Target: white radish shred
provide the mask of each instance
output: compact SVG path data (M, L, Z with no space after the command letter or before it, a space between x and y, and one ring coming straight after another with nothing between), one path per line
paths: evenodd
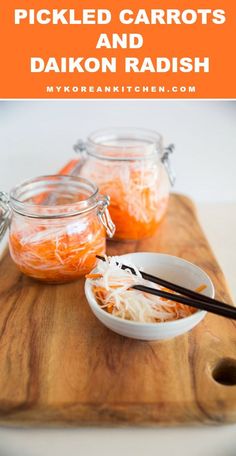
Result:
M95 276L91 275L91 279L93 283L93 289L98 302L103 309L116 316L124 319L141 322L164 322L186 317L192 314L194 310L187 306L131 288L134 285L143 285L158 289L163 291L163 287L143 279L141 273L134 264L126 262L127 266L132 267L135 272L135 275L128 269L123 270L119 257L110 257L103 261L99 260Z

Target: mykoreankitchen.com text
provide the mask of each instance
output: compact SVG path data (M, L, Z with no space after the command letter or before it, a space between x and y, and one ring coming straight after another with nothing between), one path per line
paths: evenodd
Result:
M153 94L155 93L164 94L173 93L171 94L186 93L196 93L198 88L194 85L174 85L169 87L164 85L148 85L144 86L138 85L107 85L101 86L85 85L81 86L77 85L47 85L45 88L45 92L48 94L64 94L62 95L71 94L111 94L143 94L145 97L145 94Z

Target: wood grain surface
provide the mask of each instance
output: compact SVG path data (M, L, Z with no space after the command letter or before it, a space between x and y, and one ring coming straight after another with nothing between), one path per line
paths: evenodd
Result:
M0 265L0 422L10 425L34 425L39 424L71 426L82 425L124 425L151 424L166 425L186 423L227 423L236 421L236 322L209 314L196 328L187 334L168 341L152 342L135 341L112 333L101 324L90 311L83 292L84 280L60 286L38 284L19 273L6 251ZM153 238L141 242L109 243L108 254L116 254L137 251L156 251L177 255L193 262L201 267L211 276L217 291L217 297L228 302L232 302L222 273L213 255L198 223L192 202L184 196L172 195L168 214Z

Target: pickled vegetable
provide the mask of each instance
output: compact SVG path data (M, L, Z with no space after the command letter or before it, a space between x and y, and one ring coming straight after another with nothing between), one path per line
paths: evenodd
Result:
M130 263L129 264L135 272L134 274L128 269L123 269L118 257L108 257L105 262L99 261L97 268L97 272L89 274L86 277L91 280L93 287L93 293L98 303L104 311L122 319L145 323L160 323L181 319L189 316L196 312L196 309L174 301L137 290L132 288L133 285L144 285L149 286L158 290L167 291L175 294L174 292L142 278L142 275L135 265ZM203 291L207 286L201 285L196 291L200 290Z
M100 193L109 195L110 199L110 204L109 208L112 219L116 226L116 230L114 238L122 240L137 240L145 238L154 234L166 211L168 203L169 189L166 175L158 167L147 165L138 167L134 165L123 166L115 164L105 167L97 163L94 169L89 168L85 165L82 170L82 175L94 180L99 187Z
M9 238L9 245L11 254L14 261L22 272L33 278L51 283L72 281L88 273L96 264L96 254L105 254L105 232L103 227L96 218L87 216L74 222L62 221L47 220L45 224L23 222L23 225L17 224L12 226Z

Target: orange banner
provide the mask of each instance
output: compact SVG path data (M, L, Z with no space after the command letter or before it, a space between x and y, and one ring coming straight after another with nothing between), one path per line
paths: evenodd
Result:
M0 98L236 98L236 65L234 55L234 46L236 35L236 3L231 0L208 0L207 5L202 0L156 1L123 0L119 1L95 0L91 2L70 0L21 1L9 0L0 6L1 48L0 52L1 66L1 79Z

